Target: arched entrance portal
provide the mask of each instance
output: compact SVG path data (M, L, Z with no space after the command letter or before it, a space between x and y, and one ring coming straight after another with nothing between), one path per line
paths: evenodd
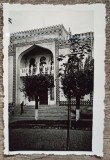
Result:
M52 52L48 49L35 45L30 48L32 49L29 49L21 54L20 57L20 76L19 74L20 86L24 85L23 84L23 77L25 77L27 73L28 74L31 76L31 75L35 74L35 75L43 73L44 74L53 74L54 76L54 67L53 56ZM53 101L54 104L54 89L51 89L49 92L48 90L44 92L43 93L40 97L40 104L45 104L45 105L49 104ZM28 106L29 103L29 105L34 104L34 97L29 99L25 99L27 98L22 94L24 93L19 92L19 94L20 102L24 100Z

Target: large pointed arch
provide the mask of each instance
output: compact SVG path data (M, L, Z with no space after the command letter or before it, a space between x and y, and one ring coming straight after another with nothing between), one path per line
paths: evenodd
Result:
M20 72L20 68L27 67L29 67L29 63L31 59L36 57L39 56L39 57L46 56L48 57L47 59L49 60L49 56L52 57L53 57L53 53L48 49L41 46L35 45L32 46L21 53L18 58L17 63L17 89L18 105L21 101L20 94L21 94L19 90L21 83ZM42 101L42 103L46 104L44 103L48 104L48 93L46 93L44 97L43 96L42 100L44 98L45 96L46 100L43 101L43 100ZM27 59L27 66L23 65L26 59Z

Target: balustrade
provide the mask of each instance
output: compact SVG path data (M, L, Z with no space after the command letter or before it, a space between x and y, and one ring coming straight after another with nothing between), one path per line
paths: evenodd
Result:
M54 74L54 65L46 65L44 66L35 67L31 66L33 67L20 68L20 76L24 76L28 75L32 76L30 75L44 74L51 74L49 73Z

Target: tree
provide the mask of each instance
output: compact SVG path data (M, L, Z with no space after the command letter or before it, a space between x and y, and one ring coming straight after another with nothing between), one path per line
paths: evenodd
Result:
M74 97L76 98L76 121L80 119L80 101L81 97L86 95L92 93L93 89L94 65L94 61L91 55L92 48L90 39L87 39L83 40L79 38L75 37L70 41L70 51L71 53L67 55L60 55L58 58L59 61L64 61L65 57L67 59L66 63L62 63L61 67L59 70L59 76L61 80L62 87L61 87L64 93L68 100L68 102L71 101L71 98Z
M27 76L23 78L23 87L21 89L22 92L24 92L25 96L29 98L27 99L34 98L35 100L35 118L37 121L38 117L38 112L39 100L41 96L42 96L45 91L48 91L48 88L50 88L54 87L54 79L52 75L44 74L40 74L36 75L27 75Z
M90 39L81 40L80 38L75 37L70 40L70 52L72 53L65 55L61 55L58 57L58 61L62 61L62 63L60 66L59 72L59 76L61 81L62 87L61 87L68 101L68 119L67 138L67 150L69 150L69 139L70 119L70 114L71 102L71 98L74 97L76 98L76 120L77 122L80 118L80 101L81 97L87 94L92 93L93 89L93 84L94 66L94 61L91 55L92 48Z

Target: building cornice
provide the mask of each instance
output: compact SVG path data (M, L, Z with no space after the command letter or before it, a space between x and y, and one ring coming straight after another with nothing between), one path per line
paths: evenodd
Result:
M88 38L93 39L94 37L94 32L87 32L85 33L75 34L72 36L73 38L76 37L82 39Z
M55 25L48 27L36 29L30 30L25 31L17 32L10 34L10 40L12 40L10 41L24 38L36 36L47 35L51 34L60 33L60 35L63 29L65 31L67 35L69 34L65 28L62 24L59 25Z
M21 47L29 45L33 45L45 43L53 42L57 41L57 43L58 41L57 46L59 49L68 48L70 47L70 44L71 42L65 39L55 38L39 39L41 40L34 39L32 42L32 38L30 41L24 41L24 40L22 41L23 38L21 36L21 41L17 42L16 44L10 41L9 50L9 56L12 55L16 54L15 53L15 48L17 47ZM76 34L71 37L72 38L74 39L74 37L80 38L82 42L85 40L90 43L93 41L94 37L94 33L92 32L88 32L86 33ZM59 27L57 28L61 27L63 27L63 25L58 25ZM32 34L30 34L30 37L32 37ZM52 27L48 27L46 28L50 28ZM56 28L58 27L54 27ZM91 45L93 45L92 43ZM25 35L25 32L24 33ZM26 38L26 35L25 36Z

